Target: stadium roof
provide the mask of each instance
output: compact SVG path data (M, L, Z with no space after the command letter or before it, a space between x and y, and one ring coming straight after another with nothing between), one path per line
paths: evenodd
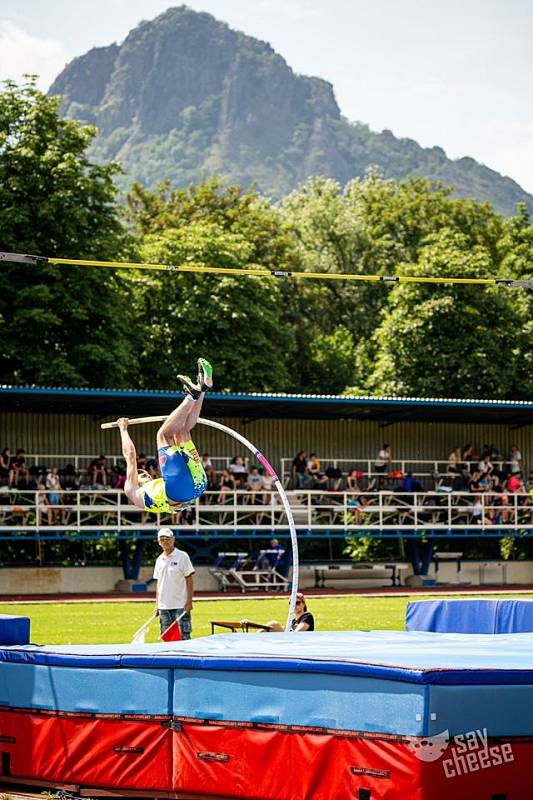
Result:
M533 401L490 400L406 397L385 397L363 396L351 397L328 395L248 393L211 393L206 397L205 416L220 417L236 417L250 420L263 418L312 419L348 419L377 422L384 425L405 421L432 422L459 422L473 424L494 424L520 427L533 423ZM172 391L104 389L84 389L12 386L0 385L0 412L80 414L89 414L100 417L163 415L170 412L182 395Z

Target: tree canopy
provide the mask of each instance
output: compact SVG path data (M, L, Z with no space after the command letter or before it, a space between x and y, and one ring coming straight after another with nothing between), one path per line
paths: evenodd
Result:
M217 389L226 390L528 398L533 391L533 295L526 290L498 287L305 281L165 272L119 271L2 263L0 270L0 379L3 383L146 388L175 388L177 372L192 369L199 354L217 364ZM529 278L533 262L533 229L524 206L505 219L485 203L451 197L450 190L424 179L391 180L374 171L343 186L331 179L312 178L278 204L216 177L176 190L165 184L152 191L137 183L120 199L114 184L119 165L94 163L87 154L95 129L59 117L58 100L41 94L31 79L21 86L7 82L0 96L0 243L3 250L52 256L225 266L240 269L258 265L269 270L391 275Z

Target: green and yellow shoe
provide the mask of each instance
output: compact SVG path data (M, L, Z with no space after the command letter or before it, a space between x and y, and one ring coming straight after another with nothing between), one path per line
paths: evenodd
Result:
M198 400L203 390L199 385L193 383L193 381L187 376L182 375L178 374L177 379L182 382L185 393L191 396L194 400Z
M213 387L213 369L210 363L205 358L198 358L198 383L203 392L210 391Z

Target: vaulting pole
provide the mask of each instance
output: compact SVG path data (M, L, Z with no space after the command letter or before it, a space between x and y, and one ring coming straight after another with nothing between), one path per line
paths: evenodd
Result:
M292 570L292 585L288 616L284 632L289 632L295 609L299 578L299 559L297 535L292 512L287 496L279 478L271 465L264 455L247 439L239 433L220 423L199 417L197 423L217 429L240 441L244 446L250 450L256 459L260 462L274 482L285 511L290 531L293 563ZM166 421L167 416L153 416L149 417L129 419L127 424L131 425ZM101 423L101 429L109 429L119 427L117 422Z

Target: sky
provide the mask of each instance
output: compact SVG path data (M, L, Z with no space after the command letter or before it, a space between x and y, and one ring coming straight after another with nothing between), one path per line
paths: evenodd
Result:
M350 120L364 122L377 132L389 128L396 136L414 139L425 147L440 145L452 159L468 155L515 180L533 194L533 0L188 0L187 5L195 10L206 11L246 34L268 41L297 73L322 77L332 83L342 114ZM24 72L38 73L44 91L68 61L92 48L122 41L141 20L151 19L175 3L164 0L0 0L0 79L16 79Z

